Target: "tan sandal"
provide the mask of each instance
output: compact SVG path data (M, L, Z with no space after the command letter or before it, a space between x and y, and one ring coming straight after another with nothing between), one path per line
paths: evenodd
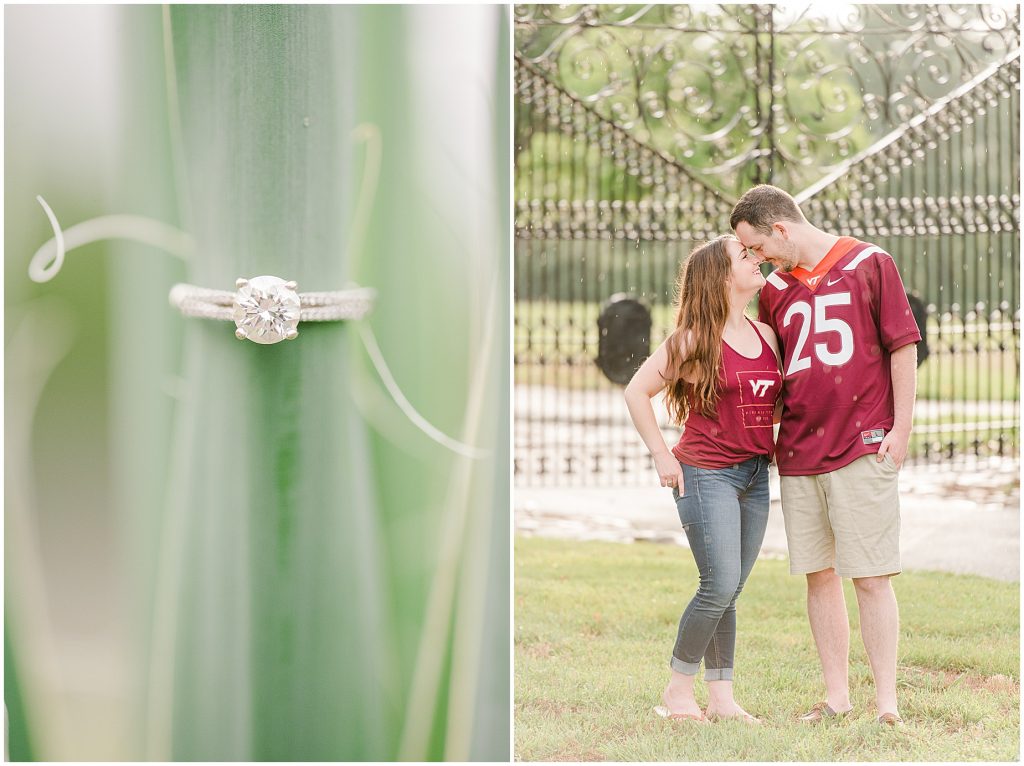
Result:
M883 724L898 728L905 726L903 719L898 714L887 712L878 716L876 720L879 724Z
M690 713L672 713L668 707L662 705L653 708L654 712L660 717L671 720L691 720L700 723L707 723L708 721L703 712L700 716Z
M846 717L852 711L852 707L846 711L834 711L826 701L822 701L812 706L811 710L798 718L798 721L806 723L815 723L820 722L826 719Z

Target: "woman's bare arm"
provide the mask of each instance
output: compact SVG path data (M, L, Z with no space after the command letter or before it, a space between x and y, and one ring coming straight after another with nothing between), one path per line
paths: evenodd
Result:
M663 486L678 486L682 493L682 470L663 437L652 406L651 399L664 389L666 384L663 374L667 366L668 358L666 343L671 341L676 335L671 337L661 344L641 366L634 375L624 392L627 407L633 423L653 458Z

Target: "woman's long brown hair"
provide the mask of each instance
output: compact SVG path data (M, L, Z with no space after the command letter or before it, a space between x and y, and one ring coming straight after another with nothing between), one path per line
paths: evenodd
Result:
M664 376L667 385L666 404L670 416L675 423L683 424L692 407L706 417L715 418L719 391L722 335L729 312L728 281L731 275L731 259L725 247L726 242L735 238L730 235L722 235L695 248L680 266L676 287L676 313L675 328L666 342L668 361ZM689 340L686 358L681 354L682 342L688 334ZM694 382L689 384L683 376L692 378Z

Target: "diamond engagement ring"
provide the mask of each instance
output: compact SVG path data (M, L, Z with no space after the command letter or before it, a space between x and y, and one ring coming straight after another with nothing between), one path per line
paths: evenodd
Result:
M262 344L271 344L297 337L299 321L333 321L363 318L371 309L376 293L372 288L352 288L338 291L297 293L297 283L274 276L265 275L251 278L238 278L235 292L204 288L186 284L176 284L170 291L169 300L183 315L216 320L234 321L236 325L236 337Z

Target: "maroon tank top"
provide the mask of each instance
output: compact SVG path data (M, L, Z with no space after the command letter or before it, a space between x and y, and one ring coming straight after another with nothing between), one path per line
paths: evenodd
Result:
M770 459L774 455L773 418L776 401L783 385L775 354L752 323L762 346L757 358L748 358L735 351L723 339L717 412L717 417L709 419L694 409L690 410L680 440L672 451L678 460L689 465L704 468L724 468L763 454Z

